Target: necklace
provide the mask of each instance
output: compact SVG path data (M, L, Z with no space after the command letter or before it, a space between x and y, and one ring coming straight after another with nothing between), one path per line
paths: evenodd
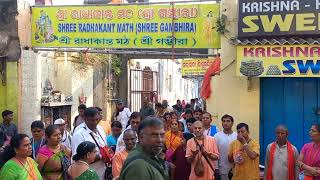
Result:
M30 167L31 167L27 159L25 164L22 163L24 162L22 162L17 158L15 156L15 158L27 172L32 178L32 179L37 180L37 178L35 176L33 171L31 172L32 171L28 171L28 170L25 166L26 163L30 169Z

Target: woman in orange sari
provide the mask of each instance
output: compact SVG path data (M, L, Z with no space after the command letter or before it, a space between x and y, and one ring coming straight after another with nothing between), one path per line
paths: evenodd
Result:
M178 120L172 120L170 124L170 130L165 133L165 143L167 151L166 152L166 159L167 161L171 161L172 156L176 149L181 145L183 141L182 138L182 134L179 130L179 124Z

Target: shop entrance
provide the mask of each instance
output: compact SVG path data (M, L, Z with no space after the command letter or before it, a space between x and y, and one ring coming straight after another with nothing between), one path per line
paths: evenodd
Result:
M260 83L261 83L260 88L260 134L261 162L264 162L265 151L268 144L275 140L274 128L279 124L285 124L289 130L289 140L298 148L299 152L304 143L311 142L308 133L310 128L313 123L319 123L320 105L320 82L319 78L261 78Z

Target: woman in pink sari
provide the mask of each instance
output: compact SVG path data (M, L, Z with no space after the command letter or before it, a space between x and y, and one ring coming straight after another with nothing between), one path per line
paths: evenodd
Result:
M68 179L67 174L66 175L68 167L69 169L70 163L71 151L66 147L64 145L60 144L61 138L62 136L58 125L51 125L46 128L45 133L47 141L47 144L43 146L40 148L36 157L36 160L39 165L38 167L42 175L44 180L64 180Z
M314 126L313 124L309 132L312 142L310 143L305 144L302 149L300 155L298 159L298 163L300 167L300 168L304 173L304 180L320 180L320 124L315 124Z

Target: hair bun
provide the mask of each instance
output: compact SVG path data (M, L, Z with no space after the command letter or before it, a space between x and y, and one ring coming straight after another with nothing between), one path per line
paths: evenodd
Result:
M78 154L75 154L72 159L75 161L81 160L80 159L80 158Z

